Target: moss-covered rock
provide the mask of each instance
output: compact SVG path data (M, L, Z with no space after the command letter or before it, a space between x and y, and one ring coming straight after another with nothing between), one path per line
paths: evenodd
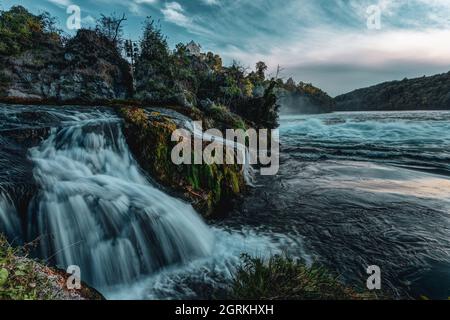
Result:
M225 209L229 208L232 203L245 189L245 181L242 166L237 164L231 165L204 164L194 165L175 165L170 158L173 147L178 143L171 141L172 132L178 128L176 121L168 116L153 111L135 107L121 107L117 109L124 120L124 131L128 144L141 166L145 170L160 183L184 194L185 197L193 203L194 207L206 217L219 214Z
M52 268L26 257L23 248L14 248L8 244L4 237L0 234L0 300L104 300L103 296L95 290L82 283L82 286L80 290L73 289L69 290L66 285L69 275L63 271Z

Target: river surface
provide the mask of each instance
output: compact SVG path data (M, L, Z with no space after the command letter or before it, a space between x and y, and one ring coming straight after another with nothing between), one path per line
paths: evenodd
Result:
M394 297L417 297L421 295L441 299L450 297L450 112L340 113L323 115L282 117L280 126L281 148L280 170L277 176L260 177L256 171L256 183L240 206L224 220L204 222L190 205L170 195L141 170L131 154L122 135L120 120L109 109L91 108L24 107L0 105L0 230L16 243L39 241L35 255L63 268L72 265L80 266L83 279L112 299L203 299L224 297L241 253L263 256L284 252L307 263L321 262L348 284L365 288L367 266L376 265L381 268L382 289ZM42 142L31 145L17 138L16 132L43 127L49 128ZM24 213L20 197L28 181L34 181L36 191Z

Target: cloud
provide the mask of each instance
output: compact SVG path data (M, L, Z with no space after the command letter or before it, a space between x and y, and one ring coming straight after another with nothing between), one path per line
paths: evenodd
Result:
M332 93L337 93L360 86L362 83L421 75L450 68L450 16L450 0L285 0L282 5L275 0L203 0L191 1L169 0L165 1L149 0L100 0L103 9L123 7L142 17L149 15L167 22L163 26L163 31L167 34L172 45L180 41L194 40L202 44L203 48L219 53L228 64L235 58L251 68L259 60L266 61L272 71L280 64L285 70L286 76L294 76L296 80L311 81ZM377 4L381 10L381 30L367 30L367 7ZM140 21L130 19L128 26L133 25L132 33L137 35L140 27ZM71 0L46 0L58 5L67 4ZM76 0L82 4L88 0Z
M47 1L56 5L60 7L66 7L72 4L70 0L47 0Z
M163 14L166 21L173 23L179 26L186 27L188 27L192 25L192 19L186 16L184 12L185 12L183 8L179 3L175 2L166 3L165 7L160 10Z
M137 4L153 4L157 2L157 0L134 0L133 2Z
M161 13L162 13L165 21L172 23L180 27L184 28L189 32L193 34L204 36L213 36L213 35L207 26L202 26L201 19L198 17L188 17L185 10L183 6L177 2L170 2L166 3L163 9L161 9Z
M202 2L208 5L217 5L219 4L219 0L202 0Z
M146 14L142 7L148 5L154 5L158 3L158 0L133 0L129 2L128 6L128 10L132 13L138 16L146 16ZM123 3L123 0L120 1Z

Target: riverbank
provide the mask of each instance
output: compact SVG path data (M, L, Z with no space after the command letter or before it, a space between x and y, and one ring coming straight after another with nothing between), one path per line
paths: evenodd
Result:
M81 283L81 288L73 289L69 289L67 284L72 282L70 275L61 270L56 269L31 259L27 257L24 248L14 248L8 243L4 237L0 233L0 300L103 300L104 298L99 292L89 287L85 283Z

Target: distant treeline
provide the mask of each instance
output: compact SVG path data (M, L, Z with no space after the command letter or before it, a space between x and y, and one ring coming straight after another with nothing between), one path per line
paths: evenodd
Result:
M336 104L335 111L374 111L419 110L450 110L450 73L446 73L433 76L410 79L405 79L401 81L393 81L380 84L370 87L353 91L335 98Z

